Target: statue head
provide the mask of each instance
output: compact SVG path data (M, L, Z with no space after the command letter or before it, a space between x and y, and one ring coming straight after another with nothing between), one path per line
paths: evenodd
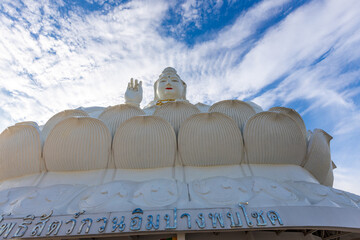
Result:
M155 101L160 100L172 99L179 100L186 100L186 86L185 82L181 80L181 79L174 68L168 67L163 70L163 71L154 85L154 94L155 98L154 99Z

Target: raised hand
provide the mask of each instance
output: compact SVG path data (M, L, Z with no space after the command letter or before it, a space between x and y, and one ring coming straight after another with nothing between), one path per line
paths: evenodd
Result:
M139 81L135 79L135 83L133 78L131 78L126 91L125 94L125 103L128 104L134 105L139 107L143 97L142 82L141 80L139 83Z

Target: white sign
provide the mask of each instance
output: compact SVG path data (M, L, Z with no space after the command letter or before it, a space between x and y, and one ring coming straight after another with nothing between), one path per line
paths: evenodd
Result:
M53 216L52 212L41 216L28 215L22 218L11 218L11 216L2 216L0 220L0 237L4 239L9 238L27 238L65 236L96 235L143 232L151 232L158 231L167 232L194 230L226 229L259 227L263 228L272 227L279 227L283 225L283 221L278 212L271 210L262 210L260 209L248 211L246 208L246 203L241 203L235 208L197 209L188 210L175 208L166 210L154 210L144 211L138 207L131 212L116 212L96 214L88 214L84 211L71 215Z

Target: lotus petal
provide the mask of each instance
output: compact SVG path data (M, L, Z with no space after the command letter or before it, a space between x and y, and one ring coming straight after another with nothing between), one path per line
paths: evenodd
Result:
M223 165L240 164L242 159L243 147L243 142L241 132L234 120L227 116L221 113L214 112L212 113L202 113L194 115L186 120L183 124L179 132L178 141L178 147L183 164L189 166L206 166Z
M198 102L200 103L195 104L195 105L200 111L200 112L204 113L202 112L208 112L208 111L210 107L211 106Z
M85 112L81 110L76 110L70 109L72 110L65 110L56 114L47 121L42 130L42 135L44 140L46 140L47 136L49 135L51 131L55 126L58 123L67 118L77 116L83 116L85 117L89 115Z
M284 107L274 107L269 109L270 113L271 112L283 113L288 115L292 118L298 123L300 128L304 135L305 137L307 134L307 133L305 125L303 120L301 116L298 112L293 109Z
M253 164L290 164L301 165L301 164L305 158L306 150L306 139L298 125L293 118L286 114L273 112L262 112L256 114L247 121L244 130L244 141L248 159L248 163Z
M216 103L210 107L209 112L219 112L224 114L232 118L237 124L241 131L243 131L243 127L244 127L247 120L252 116L256 114L255 110L247 103L242 101L236 100L224 100L226 101L221 101Z
M32 121L26 121L22 122L19 122L14 125L17 126L22 125L26 125L33 126L38 131L40 138L41 142L41 146L43 146L44 141L42 133L40 129L40 128L36 122Z
M105 123L105 124L109 129L112 135L113 137L116 131L116 130L120 125L122 123L131 118L135 116L144 115L145 115L145 112L138 107L132 105L126 104L120 104L122 105L118 105L107 108L99 117L99 119Z
M19 122L14 125L16 126L23 125L27 125L35 127L39 132L39 127L37 123L33 121L25 121L23 122Z
M112 150L113 148L114 158L116 168L131 169L159 168L164 167L170 167L174 166L176 147L176 138L175 133L172 127L168 122L161 118L156 116L136 116L129 119L119 126L114 136Z
M250 105L254 110L256 113L262 112L263 110L261 106L251 101L246 101L246 103Z
M41 173L41 143L40 136L38 130L34 126L23 124L25 125L20 124L20 125L11 126L3 131L0 136L0 180L11 178L32 174Z
M320 183L326 186L333 187L334 178L333 169L334 168L330 168L328 172L327 176L324 181L325 182L322 182Z
M89 116L93 118L98 118L100 114L104 111L105 107L101 107L96 106L92 107L80 107L75 110L80 110L86 112L88 115Z
M193 105L189 103L183 102L171 102L163 105L156 109L154 113L154 116L158 116L164 119L170 123L173 127L176 134L178 134L178 133L180 126L186 119L195 114L200 113L200 110L199 110Z
M111 134L106 125L97 119L88 117L70 117L57 124L51 132L45 142L43 152L47 168L50 171L81 171L107 168L111 145Z
M332 163L330 153L330 140L333 138L329 134L324 131L320 129L315 129L312 135L308 146L307 157L303 165L305 169L306 169L317 178L320 183L324 183L329 173L330 169L332 170Z

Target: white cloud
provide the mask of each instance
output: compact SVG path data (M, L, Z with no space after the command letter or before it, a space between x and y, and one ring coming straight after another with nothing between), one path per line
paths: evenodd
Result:
M342 135L352 133L356 130L359 134L360 137L360 112L356 111L352 113L350 112L349 112L346 117L342 118L334 128L334 136Z
M264 1L239 17L235 24L219 33L215 39L189 48L173 39L160 36L157 30L169 6L165 2L134 1L116 8L105 15L96 12L83 16L71 12L68 18L60 18L55 8L47 7L43 16L39 12L40 4L32 4L30 9L25 9L19 19L24 18L33 25L46 26L47 32L53 32L61 37L57 39L41 34L37 40L29 36L29 30L20 23L10 27L13 23L2 16L1 32L5 32L6 37L1 39L1 74L14 81L7 81L3 85L9 91L23 91L30 96L35 95L42 107L59 110L67 106L90 104L116 104L115 97L120 101L128 79L132 76L154 81L163 67L170 65L176 66L182 75L194 88L189 87L189 99L193 98L195 102L207 99L215 101L225 98L248 97L285 74L291 74L277 88L259 96L257 100L267 107L280 98L285 104L298 98L314 98L316 107L330 95L332 101L346 105L350 103L336 86L337 71L325 84L320 81L329 76L329 71L350 51L359 51L356 30L359 20L355 14L356 8L336 1L322 2L316 1L304 6L273 27L258 41L254 36L258 27L266 21L276 15L288 1ZM333 61L329 61L320 68L310 69L309 64L331 47L335 47ZM49 24L50 15L58 18L61 29L57 29ZM145 86L145 101L149 101L152 95L151 86ZM258 42L253 47L243 42L251 37ZM26 76L16 76L20 73L27 73L33 76L33 82ZM64 93L67 97L66 102L58 101ZM250 49L242 61L240 57ZM52 100L51 96L57 96L56 100ZM356 75L348 81L353 81ZM96 91L103 88L103 92Z
M84 17L78 17L75 12L70 15L70 19L61 19L61 30L51 29L62 37L56 40L46 35L40 35L38 40L33 39L30 35L28 30L20 24L15 23L15 27L10 27L13 22L1 26L1 32L6 33L1 44L1 75L5 76L2 86L9 92L15 91L37 99L36 107L42 109L41 114L33 109L31 113L27 113L28 119L37 116L42 124L46 119L41 116L51 108L52 113L71 106L105 104L115 104L120 102L126 86L126 82L130 77L145 73L156 74L165 64L159 66L157 71L153 70L152 58L162 54L167 45L170 47L172 41L165 42L156 32L155 28L159 23L166 6L160 2L152 3L132 2L116 9L108 15L91 14ZM8 112L16 121L24 119L24 110L14 107L23 102L31 101L25 97L14 99L4 95L3 102L9 101L13 103L9 105L2 104L4 110ZM32 74L34 81L30 81L27 75L20 76L19 73L24 72ZM25 18L31 10L25 9ZM31 17L28 21L38 22ZM8 21L3 15L2 22ZM94 39L101 38L100 42ZM50 50L56 54L49 53ZM50 15L55 13L45 13ZM46 118L50 117L46 113Z
M220 9L223 5L223 0L187 0L182 3L178 5L176 3L172 6L175 13L180 16L179 23L171 28L172 32L180 37L186 35L186 29L189 25L193 24L198 29L202 29L203 24L207 22L208 16L215 17L220 13Z
M344 167L340 167L334 170L334 180L335 178L334 184L334 188L336 188L353 193L359 195L360 195L360 186L359 184L360 180L360 176L356 170L354 172L354 169L343 166Z
M357 15L357 7L353 5L359 5L359 1L353 4L349 2L345 3L341 3L337 1L314 1L291 14L281 23L277 27L271 28L261 41L257 43L251 51L247 54L237 70L232 72L232 75L242 80L238 82L237 87L241 90L257 91L284 75L290 73L298 68L306 67L344 37L354 35L354 31L358 31L358 27L360 19Z

